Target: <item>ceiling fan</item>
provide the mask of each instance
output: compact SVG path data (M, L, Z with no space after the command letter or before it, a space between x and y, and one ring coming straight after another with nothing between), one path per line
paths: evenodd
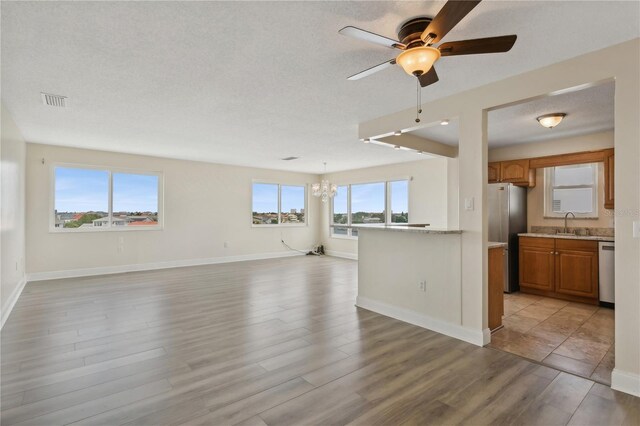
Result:
M357 80L396 64L400 65L408 74L416 76L421 86L425 87L438 81L439 79L433 65L442 56L450 56L506 52L510 50L516 41L517 35L512 35L447 42L434 47L433 45L441 41L443 37L463 19L482 0L449 0L434 18L426 17L420 17L412 19L403 24L398 33L399 41L351 26L347 26L339 31L340 34L356 38L402 51L397 57L348 77L348 80Z

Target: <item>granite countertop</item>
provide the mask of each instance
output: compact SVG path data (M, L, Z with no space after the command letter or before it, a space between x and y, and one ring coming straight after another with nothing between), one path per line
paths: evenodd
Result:
M488 242L488 248L490 249L494 248L507 247L508 245L507 243L501 242Z
M422 233L423 234L461 234L463 230L449 229L442 229L425 227L407 226L397 226L375 225L365 225L361 226L353 225L350 227L359 231L366 230L388 231L395 232Z
M603 236L569 235L548 234L542 233L521 233L517 236L546 238L567 239L589 240L598 241L605 241L612 242L616 239L612 236Z

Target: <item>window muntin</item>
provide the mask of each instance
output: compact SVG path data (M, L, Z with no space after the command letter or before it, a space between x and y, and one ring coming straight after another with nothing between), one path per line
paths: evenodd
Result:
M545 169L545 217L562 217L570 211L578 217L598 218L597 197L598 163L593 163L552 167Z
M145 229L161 229L160 213L161 175L157 173L116 171L112 169L81 166L53 165L52 221L49 230L61 232L97 231L132 229L143 229L139 225L144 224ZM123 208L117 211L113 210L115 206Z
M306 185L285 185L270 183L254 182L252 186L252 223L254 226L277 225L282 225L295 226L306 225L307 212L306 209Z
M350 225L368 225L402 223L408 223L409 219L408 210L408 179L400 180L342 185L338 186L338 192L331 202L331 235L335 237L358 237L358 229L335 226L341 224ZM397 212L390 215L386 211L393 211L397 208Z

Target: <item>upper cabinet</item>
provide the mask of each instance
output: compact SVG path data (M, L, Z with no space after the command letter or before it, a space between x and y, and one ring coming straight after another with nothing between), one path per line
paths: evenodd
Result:
M535 187L535 170L529 168L529 160L511 160L513 161L493 162L488 164L488 179L489 183L497 183L501 182L508 183L512 183L518 186L522 186Z
M535 187L536 183L536 169L540 168L562 166L566 165L604 162L604 208L609 209L614 209L614 170L615 166L614 159L614 148L604 150L580 152L542 157L530 158L488 163L488 183L512 183L518 186Z
M604 166L604 181L605 185L604 192L604 205L605 209L614 209L614 170L615 166L614 161L614 149L610 149L605 151Z
M528 158L523 160L517 160L505 161L501 162L500 167L500 174L502 182L516 183L523 182L528 182L529 172L529 162Z
M489 183L496 183L500 182L500 162L490 162L488 165L488 179Z

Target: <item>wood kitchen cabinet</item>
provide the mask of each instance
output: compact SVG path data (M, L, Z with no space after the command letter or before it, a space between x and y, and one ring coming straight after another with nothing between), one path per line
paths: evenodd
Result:
M528 182L529 176L529 162L528 158L523 160L518 160L504 161L500 163L500 178L501 182L515 183L522 182Z
M508 183L513 183L514 185L521 186L534 187L536 182L535 175L535 169L531 169L529 166L529 160L525 159L526 160L516 160L488 163L488 183L497 183L501 182Z
M503 296L504 288L504 278L505 247L497 247L489 249L489 262L488 283L488 325L490 330L496 330L502 326L502 317L504 314L504 300Z
M557 239L555 241L556 266L555 271L555 291L561 294L582 297L598 300L598 246L596 241Z
M520 237L519 254L520 287L522 292L593 304L598 304L598 248L597 241L549 238Z
M542 238L520 237L519 252L519 279L521 290L530 289L548 292L554 292L555 270L555 240L550 238Z
M614 173L615 169L614 156L614 149L605 150L604 159L604 180L605 184L604 193L604 205L605 209L614 209Z
M500 162L491 162L489 163L488 164L488 182L491 183L496 183L500 182Z

